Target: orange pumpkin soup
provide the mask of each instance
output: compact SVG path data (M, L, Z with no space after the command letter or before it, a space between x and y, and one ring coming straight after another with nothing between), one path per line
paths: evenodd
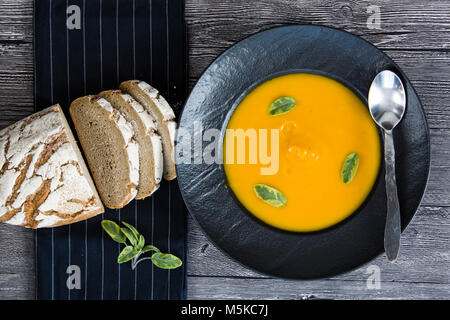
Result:
M303 232L320 230L338 223L353 213L364 201L370 192L377 177L380 164L380 142L377 130L367 108L357 95L341 83L321 75L297 73L277 77L263 83L250 92L235 109L228 123L223 145L224 151L224 167L229 186L242 204L254 215L269 225L286 230ZM244 133L244 137L240 142L236 132ZM251 144L257 141L256 147Z

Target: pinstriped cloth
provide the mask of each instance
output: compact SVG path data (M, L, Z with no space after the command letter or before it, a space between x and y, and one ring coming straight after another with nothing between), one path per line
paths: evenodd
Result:
M156 87L174 107L174 111L178 116L187 93L186 52L186 37L184 17L184 2L180 0L39 0L34 2L35 44L35 101L36 111L56 103L60 104L68 117L69 103L79 96L96 93L108 89L116 89L121 81L132 79L144 80ZM37 299L186 299L186 209L181 197L176 180L169 182L163 181L159 190L151 197L144 200L133 201L121 210L106 209L105 214L72 225L49 229L42 229L35 232L37 284ZM121 220L136 226L146 238L146 242L154 244L163 251L175 254L183 260L183 267L173 270L163 270L153 266L150 261L142 262L134 272L128 263L119 266L116 262L121 247L102 231L100 223L101 219ZM79 283L69 289L67 279L78 272L80 276Z

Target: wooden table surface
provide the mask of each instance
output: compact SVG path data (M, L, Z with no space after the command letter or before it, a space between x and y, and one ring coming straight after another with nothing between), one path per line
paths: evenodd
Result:
M450 298L450 96L450 0L372 0L368 1L354 0L343 1L315 0L186 0L186 17L189 35L189 79L191 87L213 59L231 45L249 35L258 31L285 24L316 24L337 27L361 36L376 45L392 58L406 73L415 87L423 103L431 131L432 153L432 170L426 194L415 217L402 236L401 255L395 264L388 263L384 255L349 273L331 278L311 281L292 281L273 278L252 271L227 257L209 241L190 216L188 223L188 299L217 299L221 298L240 299L296 299L319 298L344 299L412 299ZM33 29L32 24L33 0L0 0L0 129L30 114L33 109ZM0 299L33 299L35 290L34 244L31 230L0 224ZM377 266L380 271L380 288L367 288L368 278Z

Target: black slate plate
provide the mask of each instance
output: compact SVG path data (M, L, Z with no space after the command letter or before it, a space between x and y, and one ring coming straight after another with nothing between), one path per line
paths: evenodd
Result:
M375 75L382 70L389 69L399 74L404 83L407 94L407 109L403 120L394 131L397 167L396 171L403 229L407 226L417 209L423 196L429 175L430 161L430 149L429 132L422 105L409 80L392 60L371 44L351 34L335 29L318 26L288 26L271 29L251 36L233 46L216 59L203 74L192 91L181 116L180 125L194 136L194 121L200 121L204 131L213 127L223 131L234 108L247 93L258 84L277 75L300 71L324 74L342 82L351 88L366 101L370 84ZM350 270L370 260L383 251L383 241L386 207L384 167L380 169L379 176L368 199L356 212L344 221L328 229L311 233L287 232L268 226L251 215L238 203L230 189L225 187L226 178L221 164L194 164L194 152L191 164L177 164L178 179L184 199L190 212L208 236L218 247L243 264L258 271L280 277L303 279L330 276ZM181 154L182 150L178 145L176 153ZM203 148L211 142L203 142Z

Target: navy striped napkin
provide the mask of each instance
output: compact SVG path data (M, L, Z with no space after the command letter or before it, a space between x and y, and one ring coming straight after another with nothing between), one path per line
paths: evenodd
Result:
M178 117L187 92L186 39L184 16L184 2L180 0L38 0L34 2L35 40L35 99L36 111L58 102L68 117L68 108L71 101L80 96L97 93L103 90L117 88L121 81L132 79L143 79L157 88L171 103ZM186 299L186 211L176 180L171 182L163 181L159 190L150 198L132 202L120 210L107 210L105 214L72 225L49 229L37 230L35 234L37 270L37 299ZM116 261L121 248L102 231L100 223L101 219L121 220L135 225L146 238L147 243L152 243L163 251L175 254L183 260L183 267L169 271L157 268L149 261L141 262L134 272L128 264L117 265Z

